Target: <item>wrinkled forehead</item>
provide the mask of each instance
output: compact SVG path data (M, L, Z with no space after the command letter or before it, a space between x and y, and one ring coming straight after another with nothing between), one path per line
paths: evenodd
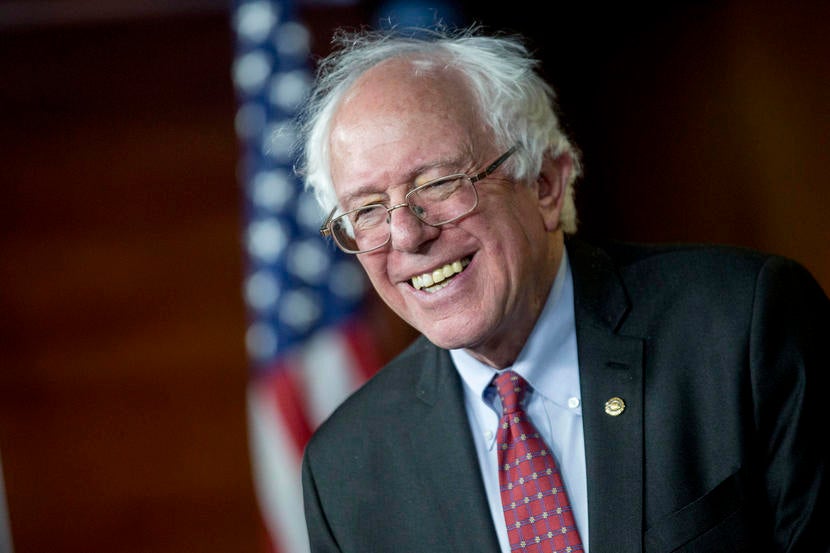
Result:
M373 68L360 77L345 96L333 118L329 139L332 178L338 190L344 179L350 182L381 178L368 172L388 171L382 178L388 182L417 166L433 164L442 160L459 160L461 153L480 152L485 145L491 143L478 115L473 95L458 71L436 66L426 67L410 60L390 60Z
M368 132L374 129L382 129L386 139L395 139L388 134L395 131L404 132L409 128L414 132L419 126L418 121L441 122L466 128L473 134L480 125L473 96L465 80L458 71L433 64L427 65L417 60L393 59L379 64L362 75L345 95L333 118L330 139L331 145L335 146L343 130Z
M469 89L460 71L437 62L406 58L396 58L382 62L363 73L355 82L344 96L343 104L346 105L360 98L376 104L376 108L391 107L413 98L421 102L432 104L454 103L453 98L463 94L469 94Z

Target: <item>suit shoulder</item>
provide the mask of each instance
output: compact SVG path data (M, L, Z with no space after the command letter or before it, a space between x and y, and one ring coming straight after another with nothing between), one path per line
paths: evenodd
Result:
M375 429L379 430L398 414L401 405L407 403L403 400L414 398L415 391L422 373L420 369L431 355L437 355L440 350L421 336L393 359L340 404L314 433L309 444L309 448L321 447L318 443L322 444L335 442L340 443L357 434L372 433Z
M758 250L737 246L713 244L688 243L646 244L623 242L612 242L603 245L603 248L614 261L616 265L622 268L635 267L640 264L669 264L679 268L687 266L700 266L721 265L726 262L728 267L744 268L757 271L772 255Z
M815 279L805 266L791 258L750 248L728 245L684 243L655 245L628 243L615 243L607 247L608 254L623 275L661 275L665 278L683 279L687 286L693 287L696 282L714 281L721 286L740 285L754 288L762 280L798 281L813 284Z
M596 272L606 276L599 283L618 279L635 310L630 314L636 322L638 314L651 320L659 314L678 316L689 313L701 318L704 311L709 314L708 320L720 319L729 320L737 318L748 320L753 310L773 294L783 299L804 295L804 290L811 289L810 297L820 297L814 280L804 267L791 259L747 248L723 245L686 243L674 244L644 244L613 242L596 247L576 244L569 251L574 251L574 278L583 283L590 282ZM584 289L595 290L599 287L595 285Z
M786 264L799 265L791 260L753 249L728 245L690 243L644 244L621 242L613 242L602 245L602 250L623 280L631 284L635 283L664 285L679 284L689 291L699 287L736 287L752 289L759 274L766 265Z

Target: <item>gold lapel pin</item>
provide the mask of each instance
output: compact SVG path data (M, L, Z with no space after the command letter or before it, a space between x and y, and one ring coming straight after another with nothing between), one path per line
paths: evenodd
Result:
M625 403L622 398L618 397L613 397L606 401L604 408L606 413L607 414L615 417L620 415L625 409Z

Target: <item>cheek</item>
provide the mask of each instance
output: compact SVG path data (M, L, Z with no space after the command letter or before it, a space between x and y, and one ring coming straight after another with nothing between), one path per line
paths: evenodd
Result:
M357 257L364 271L372 282L373 284L377 279L377 277L380 272L381 262L375 256L367 255L358 255Z
M497 258L495 261L505 264L507 259L520 258L527 254L528 245L533 239L537 214L512 203L503 206L507 209L492 210L492 217L487 217L477 232L486 248L493 252Z
M368 255L358 256L360 263L374 288L382 295L386 295L393 286L387 277L386 266L386 260L385 256L379 254L375 255L370 254Z

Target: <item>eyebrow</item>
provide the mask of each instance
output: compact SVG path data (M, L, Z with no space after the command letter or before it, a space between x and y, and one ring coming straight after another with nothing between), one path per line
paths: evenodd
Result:
M380 195L384 195L386 191L378 191L371 185L366 185L350 193L339 201L340 209L346 211L357 208L362 206L357 204L368 205L374 203L381 203L381 201L373 202L361 202L360 199L375 194Z

